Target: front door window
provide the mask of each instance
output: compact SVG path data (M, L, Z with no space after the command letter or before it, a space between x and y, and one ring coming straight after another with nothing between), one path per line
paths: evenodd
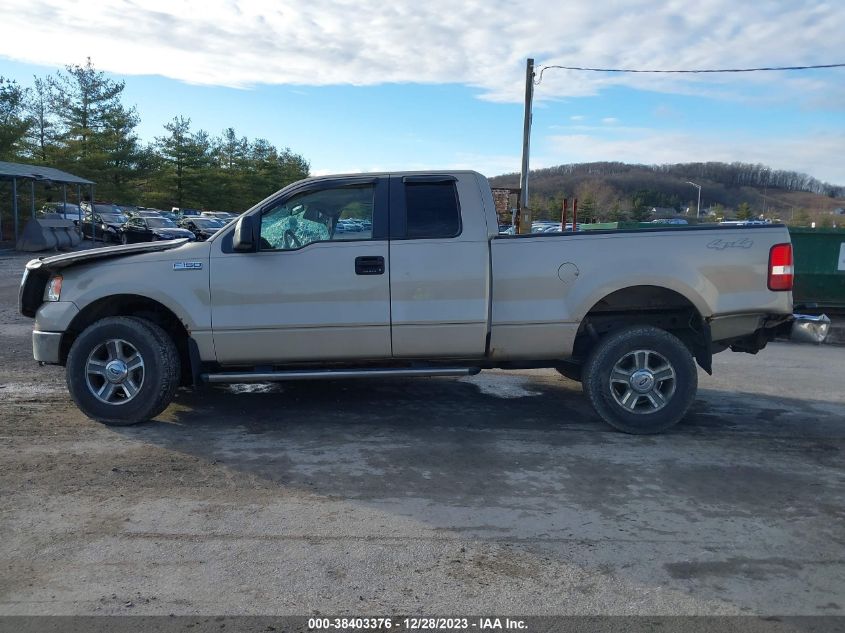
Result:
M370 185L320 190L296 195L264 213L261 222L261 250L289 250L298 249L315 242L339 240L372 240L372 227L375 187Z

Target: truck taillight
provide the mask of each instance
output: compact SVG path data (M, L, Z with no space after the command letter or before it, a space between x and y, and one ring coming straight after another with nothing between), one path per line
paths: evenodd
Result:
M787 291L792 290L794 274L793 269L793 256L791 243L777 244L771 248L769 256L768 285L769 289L775 291Z

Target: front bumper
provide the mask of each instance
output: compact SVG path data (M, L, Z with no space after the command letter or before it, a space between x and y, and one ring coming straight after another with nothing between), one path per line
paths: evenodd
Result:
M60 361L60 349L62 336L62 332L45 332L34 330L32 334L32 339L33 357L37 361L49 364L58 364Z

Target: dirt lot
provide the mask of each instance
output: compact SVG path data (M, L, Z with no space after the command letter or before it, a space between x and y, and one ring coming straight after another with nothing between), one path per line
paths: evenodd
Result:
M156 422L129 428L107 428L88 420L75 409L64 390L62 368L38 368L30 358L29 321L16 314L16 294L24 256L0 256L0 614L392 614L508 613L513 614L844 614L845 603L845 348L775 344L755 356L726 353L716 357L714 378L702 374L700 394L688 419L666 436L632 437L611 431L591 412L578 386L552 372L484 373L471 379L344 381L184 393Z

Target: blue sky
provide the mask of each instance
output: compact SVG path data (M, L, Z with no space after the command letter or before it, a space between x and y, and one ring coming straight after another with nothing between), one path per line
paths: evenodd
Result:
M550 16L546 2L484 2L378 3L319 0L308 2L174 2L118 0L71 4L52 0L8 0L0 11L0 73L25 85L65 64L82 63L89 54L96 66L126 81L125 102L136 105L141 116L140 137L150 141L174 115L190 116L195 126L216 134L229 125L250 138L261 136L306 156L314 173L389 169L474 168L490 176L519 170L525 57L534 56L538 66L549 64L676 68L733 67L844 62L840 34L845 31L845 5L838 2L769 2L765 14L722 0L702 0L692 9L679 2L599 2L557 8ZM794 169L837 184L845 184L845 69L789 74L710 76L617 76L549 70L536 88L531 167L600 160L653 163L711 160L761 162L777 168ZM79 29L79 16L87 14L85 36Z

